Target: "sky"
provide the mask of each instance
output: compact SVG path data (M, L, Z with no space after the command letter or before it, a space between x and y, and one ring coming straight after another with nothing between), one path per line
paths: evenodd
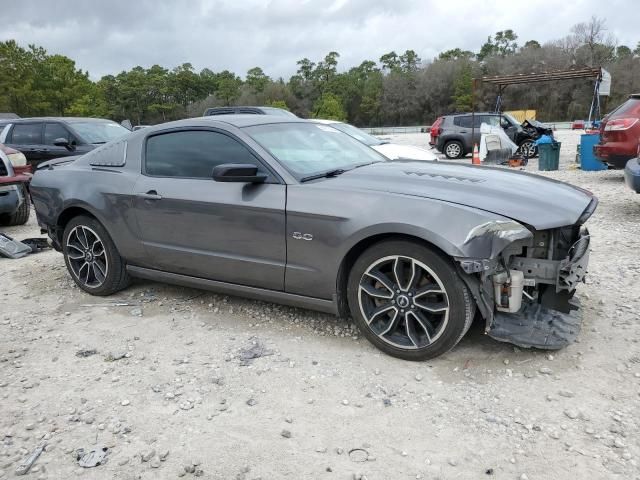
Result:
M251 67L259 66L270 76L287 78L296 72L296 60L306 57L315 62L332 50L340 53L338 69L342 71L393 50L400 53L413 48L423 60L430 60L442 51L457 47L477 52L488 36L497 31L511 28L518 34L520 46L532 38L542 43L566 36L575 23L588 20L593 14L606 20L609 33L620 43L634 48L640 40L640 32L637 27L638 13L636 0L549 0L545 2L498 0L238 0L0 0L2 19L1 40L15 39L20 45L35 44L43 47L50 53L63 54L75 60L77 67L89 72L92 79L126 70L138 65L146 67L156 64L170 68L189 61L198 70L207 67L216 72L227 69L243 77Z

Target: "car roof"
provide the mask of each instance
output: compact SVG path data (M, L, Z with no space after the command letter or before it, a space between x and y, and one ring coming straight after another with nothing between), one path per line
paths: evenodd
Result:
M153 132L167 128L205 126L213 126L223 124L232 125L239 128L267 124L294 123L308 123L306 120L295 117L286 117L267 115L243 114L231 114L219 116L207 116L185 119L161 124L138 130L136 133L141 132Z
M106 122L110 122L113 120L104 119L100 118L84 117L30 117L28 118L21 118L13 120L9 123L23 123L37 121L53 121L69 123L88 122L93 122L97 123Z

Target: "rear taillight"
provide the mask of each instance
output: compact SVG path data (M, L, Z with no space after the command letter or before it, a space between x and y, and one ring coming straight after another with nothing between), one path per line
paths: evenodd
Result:
M638 118L621 118L617 119L612 119L608 120L604 128L604 131L617 131L626 130L630 128L638 122Z
M440 124L441 126L443 120L440 116L432 125L430 130L430 134L432 137L436 137L440 134L442 130L441 131Z

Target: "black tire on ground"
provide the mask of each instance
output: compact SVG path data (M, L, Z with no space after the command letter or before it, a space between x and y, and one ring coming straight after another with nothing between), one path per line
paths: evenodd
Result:
M13 226L22 225L26 224L30 216L30 197L28 191L24 185L19 185L22 191L23 201L17 210L11 215L7 215L0 217L0 225L7 226Z
M130 283L130 278L126 271L126 266L109 234L99 221L92 217L81 215L71 219L65 228L63 235L62 243L63 253L68 271L75 283L83 290L93 295L102 296L106 296L119 291L127 287ZM91 230L103 245L106 256L106 274L103 282L97 286L91 286L87 285L74 273L69 256L69 251L74 249L69 247L69 237L73 231L78 226L86 227Z
M347 297L351 316L365 337L378 348L389 355L406 360L421 361L439 356L452 349L462 338L470 328L475 312L475 303L466 286L460 278L451 262L446 257L419 243L403 240L388 240L376 244L367 249L356 261L349 274L347 292ZM399 346L395 340L397 336L386 333L379 337L367 321L363 309L368 308L364 305L368 300L362 303L361 292L361 281L368 281L370 276L365 274L371 267L393 256L400 256L404 261L413 259L432 271L436 277L425 277L428 288L439 280L446 295L445 300L448 305L448 319L439 326L440 331L432 342L423 346ZM408 316L400 316L396 324L400 336L405 328L407 333L410 327L407 321L412 319ZM411 301L416 302L419 294L417 288L413 290L415 297ZM397 295L393 301L395 306L400 305L400 299ZM378 321L371 320L371 326ZM411 287L407 287L406 292L411 291ZM410 285L415 277L411 276ZM392 300L380 300L386 302Z
M445 143L443 147L443 152L447 158L452 159L457 159L463 157L465 153L463 144L459 141L455 140L452 140Z

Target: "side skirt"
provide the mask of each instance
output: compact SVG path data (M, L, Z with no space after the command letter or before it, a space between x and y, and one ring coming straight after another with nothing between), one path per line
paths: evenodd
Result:
M338 315L338 309L335 300L325 300L277 291L217 281L140 267L128 265L127 272L134 277L160 282L213 291L220 293L245 297L324 312Z

